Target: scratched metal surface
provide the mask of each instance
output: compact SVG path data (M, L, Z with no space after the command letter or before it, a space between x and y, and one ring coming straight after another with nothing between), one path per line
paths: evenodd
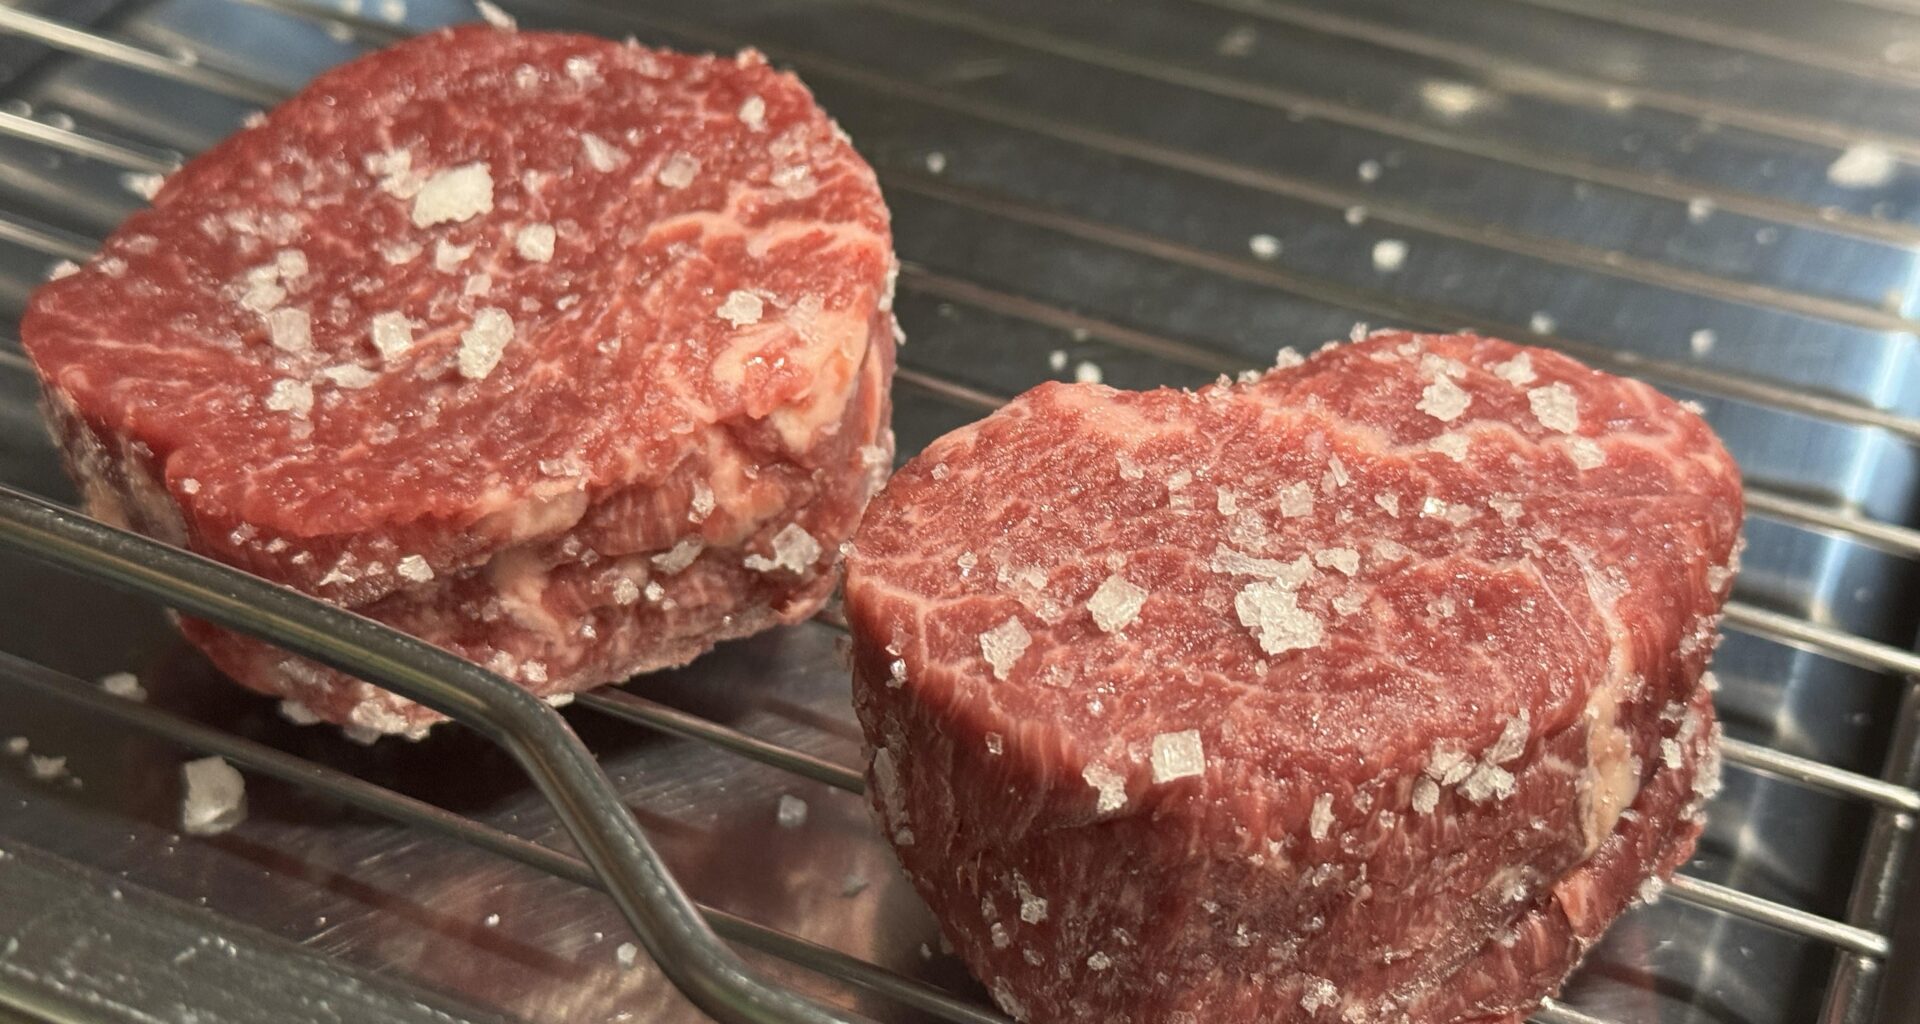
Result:
M896 217L906 347L895 415L904 454L1039 380L1093 372L1117 386L1188 385L1271 361L1275 348L1345 337L1355 323L1486 330L1558 345L1703 403L1759 493L1847 517L1834 529L1766 510L1752 516L1740 600L1909 650L1919 614L1914 537L1870 525L1915 526L1920 404L1914 325L1920 252L1920 8L1897 0L1353 0L1334 6L1282 0L1030 4L1024 0L652 0L642 8L545 2L510 5L530 27L569 26L700 50L756 45L801 73L879 171ZM645 960L623 968L619 919L597 894L433 834L254 777L246 824L213 841L175 835L180 748L11 684L0 670L0 732L62 757L78 785L34 780L24 759L0 759L0 847L135 888L152 904L365 971L364 985L392 979L453 1015L551 1021L700 1019ZM851 794L579 708L570 713L695 896L726 910L974 997ZM229 0L91 1L25 7L185 62L168 78L5 38L3 113L156 151L202 149L269 97L387 37L471 16L449 0L365 1L352 25ZM498 751L456 730L370 749L277 720L268 705L222 684L150 606L0 556L0 649L84 679L133 670L160 707L367 779L524 838L564 846L551 817ZM1620 921L1568 989L1567 1006L1611 1022L1868 1022L1877 959L1671 898ZM1895 921L1861 858L1913 824L1850 799L1734 768L1690 875L1875 931ZM1911 786L1914 707L1905 678L1734 629L1716 659L1729 735ZM751 734L850 765L858 752L831 626L812 623L727 647L689 669L633 682L632 690ZM12 321L60 246L82 251L140 202L114 166L0 138L0 212L41 232L0 231L0 316ZM193 980L157 1019L329 1019L279 1005L252 1017L215 997L233 976L205 974L145 931L114 946L124 972L86 975L100 989L173 973ZM0 481L71 500L32 410L33 387L12 340L0 341ZM0 902L0 948L19 937L39 959L0 959L0 976L59 983L61 944L133 933L110 901L93 901L99 934L53 929ZM779 964L783 977L890 1021L933 1019ZM1912 992L1878 1007L1885 1022L1920 1015ZM807 801L804 825L775 822L783 793ZM1382 242L1405 244L1405 261L1376 260ZM1272 235L1278 254L1255 254L1253 235ZM1920 962L1911 945L1886 962Z

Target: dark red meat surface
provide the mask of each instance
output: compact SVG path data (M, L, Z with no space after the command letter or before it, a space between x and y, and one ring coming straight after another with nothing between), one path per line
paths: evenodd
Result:
M680 55L588 37L472 27L435 32L328 72L291 100L185 167L84 266L35 295L22 331L89 510L379 618L555 695L692 658L716 641L810 615L831 588L838 550L891 456L886 404L894 340L889 221L872 173L799 82L749 51L734 59ZM380 732L419 732L435 717L423 709L200 623L186 629L233 676L321 717Z
M872 752L869 780L878 816L953 944L1010 1015L1035 1022L1507 1021L1520 1019L1556 987L1610 921L1689 856L1717 776L1716 727L1703 675L1730 580L1743 509L1736 467L1702 419L1652 390L1550 353L1487 338L1381 333L1237 384L1133 394L1095 385L1045 385L926 448L873 503L849 561L845 608L855 636L856 701Z

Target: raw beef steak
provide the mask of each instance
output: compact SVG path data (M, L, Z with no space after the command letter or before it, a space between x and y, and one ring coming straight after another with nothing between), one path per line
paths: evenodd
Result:
M872 173L798 81L748 51L733 59L679 55L590 37L469 27L437 32L327 72L296 97L186 166L85 265L38 291L22 325L25 344L41 375L53 423L90 511L377 618L556 696L695 657L716 642L810 615L833 586L838 551L891 458L887 418L894 335L889 220ZM420 733L438 716L371 687L198 622L185 631L241 683L288 698L290 711L380 732Z
M875 500L850 557L845 606L855 637L856 702L872 752L868 776L878 817L954 945L1010 1015L1038 1022L1518 1021L1555 988L1610 921L1689 856L1717 776L1714 714L1703 678L1743 516L1737 469L1703 420L1643 385L1592 371L1565 357L1486 338L1382 333L1237 384L1131 394L1096 385L1046 385L928 447Z

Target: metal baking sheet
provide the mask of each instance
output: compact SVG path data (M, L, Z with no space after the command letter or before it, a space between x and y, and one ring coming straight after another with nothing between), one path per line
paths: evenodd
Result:
M1072 2L1040 5L1008 0L654 0L646 5L509 4L529 27L571 27L704 51L755 45L802 75L882 174L904 263L898 308L909 337L895 400L903 455L1039 380L1095 373L1118 386L1192 385L1370 325L1485 329L1613 360L1703 404L1757 488L1894 524L1915 525L1919 391L1913 323L1920 230L1920 13L1897 3L1572 0ZM623 966L621 921L598 893L283 784L250 778L248 822L211 841L177 835L178 766L188 752L7 683L0 667L0 733L67 760L70 780L37 781L19 759L0 760L0 846L167 903L205 908L203 923L346 965L356 986L393 982L465 1016L544 1021L701 1019L644 959ZM852 794L580 708L568 713L698 899L976 998ZM363 1L330 26L298 2L95 2L29 8L191 64L167 78L10 39L0 48L1 112L163 154L204 148L273 96L390 36L473 16L451 0ZM535 842L566 846L551 816L500 752L458 729L370 748L279 721L270 705L223 683L150 606L0 555L0 649L89 682L110 671L135 671L155 705L362 777ZM1622 920L1568 990L1567 1005L1609 1021L1788 1023L1820 1020L1842 955L1822 943L1669 899ZM1915 765L1895 758L1906 680L1734 630L1716 659L1729 735L1911 785ZM1864 803L1733 770L1691 874L1838 920L1872 915L1855 893L1874 815ZM833 627L818 621L731 645L687 669L633 681L634 692L845 765L859 753ZM1914 641L1920 573L1898 546L1754 514L1740 598L1906 649ZM60 245L82 251L140 202L113 167L0 138L0 212L41 229L31 238L0 234L0 314L14 319ZM13 342L0 342L0 481L71 501L32 409L32 382ZM930 1019L769 959L781 977L890 1021ZM1838 185L1832 165L1862 143L1893 161L1882 183ZM163 1019L255 1019L207 994L205 1006L140 1010ZM1374 247L1391 239L1408 247L1397 270L1375 265ZM777 823L783 795L807 802L803 825ZM1887 1001L1881 1020L1911 1019L1920 1005ZM1271 260L1249 247L1257 233L1280 241ZM0 945L22 923L0 904ZM0 885L28 876L0 859Z

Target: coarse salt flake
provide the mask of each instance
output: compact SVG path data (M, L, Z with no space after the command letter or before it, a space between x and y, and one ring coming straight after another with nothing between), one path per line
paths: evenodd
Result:
M1843 188L1870 188L1885 185L1892 179L1897 166L1895 155L1885 146L1875 143L1860 143L1848 146L1829 166L1825 175L1830 182Z
M782 794L777 801L776 822L782 828L798 828L806 822L809 809L808 804L802 799L790 794Z
M1094 952L1087 957L1086 964L1089 969L1096 972L1104 971L1111 968L1112 962L1107 954L1100 952Z
M228 831L245 819L244 779L229 763L219 756L211 756L184 763L182 767L184 794L181 810L181 829L192 835L217 835Z
M1566 447L1568 455L1576 467L1582 470L1591 470L1604 464L1606 460L1604 449L1594 440L1583 436L1576 436L1567 441Z
M582 151L588 163L594 170L604 173L614 170L625 158L624 152L597 135L589 132L581 135Z
M452 273L473 254L477 247L477 243L470 243L463 246L455 244L443 238L436 241L435 246L434 259L435 269L443 273Z
M1272 234L1254 234L1249 239L1248 244L1251 254L1260 260L1272 260L1278 257L1282 250L1282 242Z
M1494 374L1517 387L1521 387L1531 383L1536 377L1529 354L1522 351L1506 362L1492 364L1489 368Z
M1146 590L1115 574L1108 577L1088 600L1087 605L1096 626L1104 632L1112 633L1123 629L1136 620L1148 595Z
M758 572L770 572L782 570L798 574L807 571L817 562L822 550L817 540L799 524L790 522L774 535L771 543L773 558L752 554L744 560L745 567Z
M695 157L683 152L676 152L668 157L656 175L656 180L664 187L677 190L686 188L695 180L701 168L701 164Z
M692 491L688 521L702 522L708 518L716 507L716 496L710 485L703 481L695 481L692 486Z
M305 354L313 351L311 324L311 315L302 309L280 308L269 313L266 318L270 341L275 348L294 354Z
M979 644L983 657L989 665L995 678L1001 680L1007 679L1011 670L1031 644L1031 635L1017 617L1011 617L999 625L979 634Z
M553 225L545 223L534 223L522 226L516 233L514 241L515 252L522 258L534 262L549 262L554 254L557 234Z
M104 691L114 696L137 702L144 702L148 694L132 672L117 672L106 675L98 681Z
M1417 408L1444 422L1450 422L1460 416L1471 403L1472 397L1448 376L1441 375L1423 390L1421 399L1417 404Z
M324 368L319 373L325 378L342 389L355 390L371 386L378 378L373 372L354 364L343 364Z
M1372 252L1372 260L1375 270L1382 273L1395 273L1403 267L1409 249L1405 242L1397 239L1383 239L1375 243Z
M395 569L399 576L412 582L427 582L432 580L435 574L426 559L417 553L402 557L396 564Z
M1316 647L1323 639L1322 624L1318 618L1299 607L1295 590L1284 582L1262 582L1251 583L1236 595L1235 607L1240 623L1252 631L1261 649L1269 654Z
M705 547L703 540L697 537L689 537L681 540L666 552L652 556L651 561L663 574L670 575L683 571L696 560Z
M1103 815L1111 813L1125 807L1127 796L1124 778L1113 770L1102 765L1092 764L1082 770L1082 779L1096 791L1095 813Z
M1309 819L1309 832L1313 839L1325 839L1330 832L1334 817L1332 811L1332 796L1326 792L1317 796L1311 808Z
M598 62L592 58L575 55L567 58L562 65L565 73L578 84L584 87L597 84L600 79Z
M1203 743L1199 730L1190 729L1181 732L1156 734L1151 741L1150 757L1153 783L1162 784L1184 778L1202 775L1206 767Z
M637 965L639 949L634 943L626 942L619 945L615 950L616 961L621 970L630 970Z
M129 191L143 199L151 201L158 193L165 182L165 176L156 173L128 171L121 174L120 179L122 185Z
M403 355L411 349L413 342L413 324L405 315L398 312L389 311L376 314L371 320L370 335L373 344L384 359L394 359Z
M1417 779L1412 787L1411 806L1415 811L1423 814L1432 812L1437 805L1439 794L1438 783L1424 776Z
M514 339L515 325L508 313L496 307L486 307L477 311L470 327L461 333L457 359L460 376L472 380L485 379L499 363L507 346Z
M738 119L752 131L764 131L766 127L766 103L760 95L750 95L742 103L738 111Z
M1550 430L1567 433L1577 430L1579 424L1578 403L1577 396L1571 387L1563 382L1556 382L1550 385L1531 389L1527 393L1532 412L1541 425Z
M1339 1000L1338 988L1331 980L1311 976L1304 987L1300 1002L1301 1007L1310 1015L1316 1015L1321 1009L1333 1007Z
M442 171L428 178L414 196L411 218L415 226L422 228L450 222L462 222L494 209L494 184L489 167L484 162L474 162Z
M622 577L615 581L612 590L612 596L616 604L623 606L628 606L637 602L641 595L640 587L632 578Z
M716 310L716 314L738 328L759 323L765 310L763 300L756 294L743 290L735 290L730 292L724 301Z
M1313 555L1313 560L1317 565L1335 569L1350 577L1358 573L1360 562L1360 553L1354 549L1342 547L1334 547L1316 551Z
M314 400L311 386L307 382L293 379L281 379L274 383L264 404L271 411L286 412L296 417L303 418L308 416L311 411Z
M1098 364L1090 361L1081 361L1074 366L1074 375L1076 382L1084 384L1099 384L1103 382L1104 376L1102 369Z

